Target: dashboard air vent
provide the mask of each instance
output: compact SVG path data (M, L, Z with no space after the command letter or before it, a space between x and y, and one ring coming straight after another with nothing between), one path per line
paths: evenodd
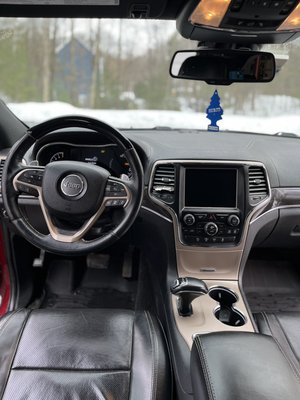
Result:
M155 170L153 178L151 190L151 194L163 201L169 204L173 204L175 197L175 169L174 165L170 164L165 164L163 165L158 165Z
M250 166L249 169L249 197L250 203L251 205L255 205L257 204L268 196L268 188L266 176L264 168L263 168L259 166Z
M2 158L1 160L0 158L0 188L1 190L2 176L3 170L5 161L6 160Z

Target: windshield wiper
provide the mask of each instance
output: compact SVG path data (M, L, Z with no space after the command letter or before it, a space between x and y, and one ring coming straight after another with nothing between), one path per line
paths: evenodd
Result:
M291 132L277 132L273 135L276 136L291 137L298 137L300 136L296 134Z

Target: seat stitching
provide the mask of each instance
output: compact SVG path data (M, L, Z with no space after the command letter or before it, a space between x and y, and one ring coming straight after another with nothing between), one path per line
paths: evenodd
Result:
M265 321L269 329L272 336L274 336L273 333L274 335L274 331L273 331L269 322L269 320L265 312L260 313L262 314L263 318Z
M1 330L2 326L4 326L4 325L8 319L9 319L10 315L6 315L2 317L1 316L0 326L0 330Z
M300 375L298 371L298 368L293 361L288 356L284 351L280 343L276 337L274 333L274 329L273 331L269 322L269 319L266 313L264 312L262 312L263 317L269 328L271 332L272 336L272 337L278 346L281 352L285 358L288 362L291 368L299 381L300 379ZM272 315L274 315L273 313ZM281 326L280 327L281 329Z
M209 369L205 352L200 339L198 335L194 341L197 349L200 360L201 365L203 368L204 375L208 394L209 398L215 400L216 398L214 388L212 381L212 378Z
M151 315L148 311L149 324L150 323L152 330L152 335L154 343L154 383L153 387L154 391L154 395L153 399L155 400L156 399L158 380L158 368L159 362L158 357L159 359L158 345L158 341L155 331L153 320Z
M20 308L19 310L13 311L10 315L6 317L0 326L0 336L1 336L5 328L12 317L14 315L18 312L22 310Z
M151 393L150 399L152 400L153 398L153 392L154 380L155 370L154 361L155 355L154 358L152 360L152 367L151 384L150 394ZM151 348L154 349L152 335L151 328L147 313L148 312L144 311L146 319L149 329L150 336Z
M7 385L10 375L12 367L18 348L20 341L30 314L31 312L31 310L30 309L27 313L26 317L25 317L23 322L19 333L17 338L15 348L10 361L9 366L8 372L3 387L2 391L0 392L1 398L2 399L4 395Z
M300 382L300 376L295 366L294 365L287 356L282 348L280 344L276 338L274 338L274 339L278 346L281 352L288 362L294 374L299 382Z
M69 368L41 367L27 367L23 366L25 367L13 367L12 370L17 371L35 371L56 372L62 372L87 373L117 373L130 372L130 370L128 369L120 369L122 368L114 369L76 369Z
M129 393L131 392L132 378L133 365L134 351L134 344L135 328L136 318L136 314L134 314L133 324L132 329L131 343L130 356L130 361L129 378ZM129 395L130 397L130 394Z
M132 341L131 342L130 352L129 356L129 360L128 364L130 364L130 370L132 365L132 361L133 355L132 357L133 352L133 348L134 334L135 318L135 314L132 321L132 324L129 326L128 324L128 330L131 334Z

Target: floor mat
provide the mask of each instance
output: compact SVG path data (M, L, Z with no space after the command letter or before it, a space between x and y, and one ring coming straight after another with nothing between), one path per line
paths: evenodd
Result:
M73 293L62 295L48 294L43 302L42 307L51 308L112 308L133 309L135 304L135 293L129 293L131 292L124 293L117 290L109 289L82 288L77 290Z
M124 278L124 271L126 272L124 265L125 261L129 259L128 263L132 265L132 256L125 257L125 252L117 251L112 254L97 254L90 258L87 263L88 267L81 265L83 271L78 274L80 265L76 265L76 260L72 259L52 259L49 263L44 295L41 305L42 308L111 308L134 309L137 290L137 279L130 279Z
M247 263L243 279L243 287L252 313L264 311L268 312L291 311L300 312L300 270L298 265L293 262L285 260L268 260L250 259Z

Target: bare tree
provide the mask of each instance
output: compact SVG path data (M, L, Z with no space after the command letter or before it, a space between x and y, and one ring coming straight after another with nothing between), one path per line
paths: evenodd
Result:
M96 30L94 38L94 40L91 40L91 49L92 47L94 57L93 58L93 65L92 80L91 85L90 100L90 104L91 108L96 108L97 102L98 94L100 90L99 81L99 72L100 52L101 30L100 18L99 20L98 18L97 23Z
M74 34L75 27L75 23L74 19L71 19L70 22L71 23L70 30L70 74L69 78L70 82L70 95L71 101L73 105L77 105L78 101L77 84L77 74L75 62L75 32Z
M51 54L50 31L50 22L49 18L44 20L43 29L43 76L42 95L42 99L45 103L46 102L50 100L51 86L51 73L50 58Z
M58 23L56 19L44 19L42 23L42 33L43 49L42 72L43 70L42 79L42 100L46 102L52 100L53 83L55 70L56 44L57 39L57 35Z

